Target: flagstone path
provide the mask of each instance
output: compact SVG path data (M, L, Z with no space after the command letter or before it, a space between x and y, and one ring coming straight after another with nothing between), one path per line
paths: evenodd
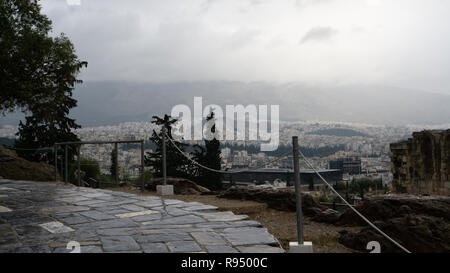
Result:
M188 202L151 196L141 196L134 194L100 189L82 188L69 185L49 183L22 181L0 180L0 253L10 252L29 253L60 253L78 251L71 246L80 246L79 251L83 253L112 252L161 253L169 252L254 253L284 252L275 238L257 222L249 220L246 215L236 215L231 212L219 212L216 207L195 202Z

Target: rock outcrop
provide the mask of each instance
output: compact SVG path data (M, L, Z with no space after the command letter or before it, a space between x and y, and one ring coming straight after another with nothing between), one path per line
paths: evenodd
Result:
M408 195L389 195L391 196L377 197L366 200L355 208L371 221L384 232L412 252L450 252L450 197L440 196L425 196L421 197ZM339 242L348 247L354 249L367 251L366 248L367 243L371 241L377 241L381 244L382 252L402 252L402 250L365 223L364 221L351 210L348 210L342 214L336 224L340 225L355 226L367 226L358 233L342 232Z
M54 167L50 165L43 162L31 162L19 157L14 150L13 150L0 146L0 176L6 179L22 180L41 181L55 181L55 172Z
M268 207L279 210L286 211L296 211L296 205L295 190L292 188L278 189L234 186L217 196L221 198L244 200L248 200L260 202L268 204ZM315 200L314 200L312 196L306 194L302 194L302 210L305 215L313 217L327 210L327 207L323 206Z
M428 194L445 195L450 195L450 129L448 130L437 130L418 132L413 133L413 138L390 145L391 151L391 158L393 178L393 189L398 193Z

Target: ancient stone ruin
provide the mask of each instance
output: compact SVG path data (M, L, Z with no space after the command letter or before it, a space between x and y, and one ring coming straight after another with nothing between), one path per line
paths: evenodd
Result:
M418 132L413 133L413 137L401 142L390 144L393 178L393 190L399 193L426 194L450 195L450 129L448 130L434 130Z

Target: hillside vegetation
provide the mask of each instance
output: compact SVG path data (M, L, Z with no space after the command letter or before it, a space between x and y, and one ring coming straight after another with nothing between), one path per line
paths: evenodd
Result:
M50 165L43 162L38 163L36 162L31 162L17 156L16 152L7 148L0 146L0 177L7 179L21 180L42 181L55 181L55 172L54 167Z

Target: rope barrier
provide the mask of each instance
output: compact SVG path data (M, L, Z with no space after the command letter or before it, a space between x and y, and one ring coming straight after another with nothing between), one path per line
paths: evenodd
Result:
M325 178L319 173L299 149L299 153L302 157L306 163L319 177L344 203L346 205L351 209L368 224L382 235L393 243L407 253L412 253L399 243L393 239L376 226L350 204L334 189L332 185L327 182ZM166 133L166 136L179 153L181 154L194 164L200 167L210 171L221 173L238 173L245 172L253 168L249 168L244 170L234 171L225 171L217 170L204 166L192 159L186 155L184 153L174 142ZM264 167L271 163L275 162L285 157L291 153L289 152L285 154L268 163L254 169L259 169Z
M373 228L379 232L382 235L400 248L407 253L411 253L411 252L389 236L381 230L376 226L369 220L364 216L350 204L348 203L346 199L341 196L333 187L333 186L326 181L323 177L312 165L303 154L299 149L299 153L302 157L306 163L319 177L343 202L350 208L360 217Z
M213 169L203 165L194 160L185 154L174 142L172 138L170 138L166 133L166 136L175 148L175 149L192 163L197 166L207 170L213 172L224 174L233 174L246 172L248 171L261 169L290 155L291 153L292 152L288 152L280 156L275 159L264 164L260 166L252 167L240 170L232 171L226 171Z

